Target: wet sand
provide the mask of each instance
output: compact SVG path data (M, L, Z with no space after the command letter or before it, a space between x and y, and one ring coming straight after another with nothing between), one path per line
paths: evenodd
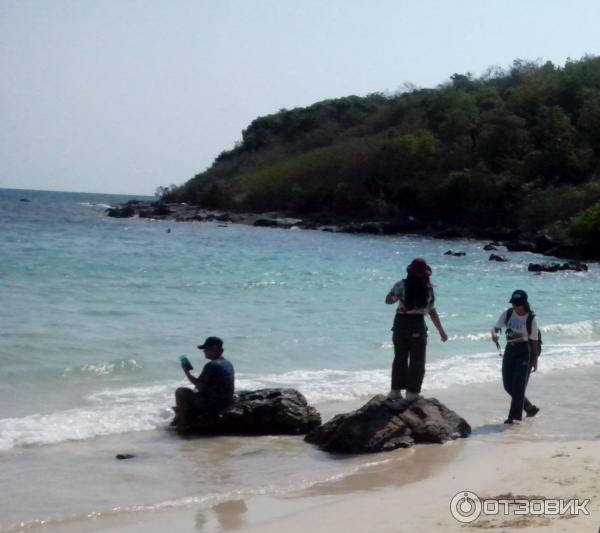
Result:
M600 441L518 442L507 436L496 442L474 438L438 446L421 446L398 454L391 463L379 465L343 479L315 485L308 489L282 496L257 496L218 504L207 510L191 506L177 509L119 514L44 526L43 531L72 533L83 531L105 532L114 531L133 533L233 531L262 532L329 532L366 531L370 532L471 531L597 531L600 524ZM483 498L504 498L529 499L554 498L590 500L586 508L591 514L556 516L518 515L511 512L494 516L483 514L471 524L462 524L452 517L450 509L451 498L462 491L470 491Z

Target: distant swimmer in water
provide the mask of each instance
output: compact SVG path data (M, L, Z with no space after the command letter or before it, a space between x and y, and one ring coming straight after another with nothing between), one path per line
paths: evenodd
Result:
M497 345L500 331L505 327L506 343L502 365L502 375L504 388L511 397L511 403L508 416L504 423L509 424L522 420L522 414L524 410L528 417L533 417L539 412L539 408L531 403L525 395L526 389L531 372L537 371L538 359L541 349L541 337L535 314L529 305L527 292L515 289L509 301L513 307L503 312L491 332L492 339Z
M443 342L447 341L448 337L442 325L438 314L435 308L435 296L430 280L432 272L425 260L421 258L415 258L407 268L407 277L394 285L386 297L385 302L390 305L399 302L393 325L394 362L392 366L391 389L388 398L392 400L405 399L402 395L402 390L406 390L406 400L411 401L419 399L425 372L425 368L427 337L427 328L424 317L428 313Z

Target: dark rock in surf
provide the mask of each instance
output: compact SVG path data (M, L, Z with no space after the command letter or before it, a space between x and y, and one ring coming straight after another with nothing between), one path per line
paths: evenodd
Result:
M588 265L582 262L578 261L569 261L571 262L564 263L562 264L561 269L562 270L570 270L574 271L583 272L583 271L587 272L589 269Z
M557 272L560 268L561 265L558 263L549 263L545 264L529 263L528 268L528 272Z
M516 241L514 242L508 242L504 243L508 251L515 252L530 252L534 253L537 251L537 247L535 243L527 241Z
M154 208L153 213L155 217L165 217L169 216L175 212L168 206L164 204L161 204L157 203L152 205Z
M259 227L271 227L275 228L288 229L294 226L298 226L303 220L296 218L285 217L281 217L269 218L262 217L256 219L253 223L254 226Z
M510 260L504 256L499 255L495 254L490 254L489 259L491 261L503 262L507 262Z
M130 204L125 204L120 206L112 207L106 209L106 213L109 217L120 218L128 218L133 217L136 213L135 208Z
M457 257L466 256L466 253L461 251L455 251L449 250L445 252L444 255Z
M321 417L317 410L308 404L301 393L293 389L283 389L274 388L252 391L239 391L230 406L216 417L202 413L184 423L175 418L171 425L181 434L213 436L218 435L298 435L307 433L321 424Z
M533 241L536 247L536 252L544 254L545 253L554 246L556 246L556 242L548 235L544 233L540 233L535 236Z
M334 453L368 453L388 451L401 447L407 447L421 443L441 443L454 439L467 437L471 432L471 427L464 419L434 398L417 400L411 403L388 400L384 395L377 395L362 407L350 413L337 415L331 420L307 434L304 441L317 445L322 450Z
M530 263L528 266L528 271L533 272L554 272L570 270L579 272L583 272L588 271L588 266L584 263L576 261L571 261L563 264L557 263L545 263L547 264Z

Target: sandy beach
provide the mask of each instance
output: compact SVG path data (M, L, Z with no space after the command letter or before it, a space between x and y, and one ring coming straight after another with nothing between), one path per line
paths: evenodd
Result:
M593 442L537 443L503 443L493 444L474 441L461 446L456 458L425 479L397 488L385 488L364 494L355 494L336 502L247 529L247 531L362 531L393 532L490 530L495 531L534 531L542 527L548 531L596 531L600 523L600 492L598 488L598 477L600 473L600 443ZM589 515L540 516L532 515L516 515L512 507L508 514L483 515L469 524L460 523L450 514L450 502L457 493L469 490L482 498L538 500L544 498L591 500L587 507Z
M493 442L476 438L458 441L444 445L427 445L390 454L391 461L342 480L320 484L284 497L258 496L218 504L207 510L192 506L148 512L117 513L57 525L45 524L44 531L78 532L83 531L105 532L114 531L133 533L173 531L184 532L218 531L279 532L338 532L500 531L504 532L553 531L584 532L597 531L600 524L600 441L520 442L509 435L502 435ZM589 514L541 515L539 504L532 503L530 514L517 514L517 507L500 504L496 515L488 514L496 507L487 505L481 515L471 523L462 523L453 518L450 509L452 498L465 490L474 493L482 500L496 499L502 502L509 499L537 501L545 499L579 500Z

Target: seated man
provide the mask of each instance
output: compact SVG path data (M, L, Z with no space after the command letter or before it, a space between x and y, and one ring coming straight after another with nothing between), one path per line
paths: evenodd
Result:
M190 421L200 415L215 417L232 402L234 390L234 369L232 364L223 357L223 341L217 337L209 337L198 348L204 351L205 357L210 360L204 367L200 375L196 378L190 372L190 368L181 364L184 372L189 381L195 386L196 391L183 387L178 388L175 393L176 403L176 417L171 424L183 429L189 425Z

